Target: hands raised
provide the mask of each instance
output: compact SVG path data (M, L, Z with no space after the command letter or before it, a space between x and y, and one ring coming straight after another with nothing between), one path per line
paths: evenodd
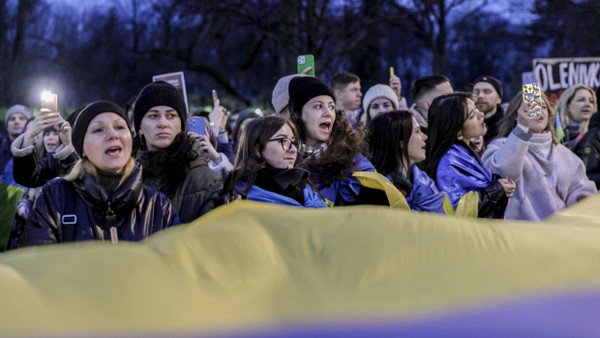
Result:
M390 87L394 90L399 100L401 96L401 92L402 86L401 81L399 77L393 74L392 74L389 79Z
M53 113L46 109L42 109L39 115L27 125L27 129L24 136L23 147L26 147L34 144L36 136L44 131L46 128L54 126L56 130L61 130L60 123L67 123L62 118L59 113ZM69 127L69 143L70 141L70 125Z
M213 110L209 115L209 119L211 123L218 127L218 131L223 132L226 130L227 118L229 114L225 107L220 106L220 101L217 97L214 102L215 102Z

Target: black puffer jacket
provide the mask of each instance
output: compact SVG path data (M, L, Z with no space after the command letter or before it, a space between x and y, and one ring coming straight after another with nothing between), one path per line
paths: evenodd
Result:
M38 198L26 224L21 246L29 246L55 243L94 240L111 240L111 228L115 227L118 240L131 241L138 241L179 222L175 211L167 197L153 189L143 185L141 167L138 163L132 173L109 197L97 183L93 177L86 173L79 180L69 181L61 178L47 184Z
M198 143L194 142L192 150L198 154L196 158L186 163L184 168L173 159L171 155L173 151L172 147L177 145L172 145L169 149L142 153L139 162L144 166L144 184L166 194L170 199L182 223L189 223L222 204L223 180L221 176L210 169Z
M20 157L14 157L13 162L13 174L15 182L26 187L33 188L40 187L48 182L52 179L61 176L66 176L70 171L79 158L75 152L71 153L66 159L62 160L58 159L52 154L41 159L37 159L33 151L31 154Z
M590 119L588 127L588 131L579 143L575 149L575 153L582 159L586 168L586 173L589 179L595 182L597 188L600 189L600 113L594 113Z

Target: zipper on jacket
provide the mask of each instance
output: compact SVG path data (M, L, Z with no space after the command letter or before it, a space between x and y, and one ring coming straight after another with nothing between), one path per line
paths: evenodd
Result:
M111 209L111 202L109 201L107 205L107 210L105 215L105 219L108 223L109 227L109 231L112 244L117 244L118 242L118 236L116 227L114 225L114 221L116 220L116 216L115 212Z

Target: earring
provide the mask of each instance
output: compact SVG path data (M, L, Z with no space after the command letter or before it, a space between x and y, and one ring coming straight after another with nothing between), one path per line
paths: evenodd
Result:
M459 134L457 137L458 140L462 140L463 137L462 134Z

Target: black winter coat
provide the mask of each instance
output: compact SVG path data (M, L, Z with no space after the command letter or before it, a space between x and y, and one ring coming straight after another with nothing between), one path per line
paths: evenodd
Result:
M33 188L42 186L54 178L61 176L66 176L70 171L79 158L75 152L71 154L64 160L58 160L52 154L41 159L36 159L35 152L30 154L22 157L14 157L13 162L13 175L15 182L26 187Z
M574 152L582 159L586 168L586 173L589 179L595 182L597 188L600 189L600 113L594 113L590 119L588 127L588 131L577 145Z
M175 211L167 197L153 189L142 184L142 167L138 163L132 174L108 197L92 176L86 173L78 180L70 181L60 178L47 184L38 198L26 224L20 247L56 243L94 240L111 240L111 228L115 228L118 240L131 241L138 241L179 222Z
M223 203L222 191L223 187L223 178L209 168L205 157L201 153L200 145L195 143L194 148L199 154L195 159L186 164L187 172L174 172L173 168L177 168L177 164L170 162L169 151L156 151L143 153L139 159L144 168L144 184L166 194L170 199L182 223L188 223L200 217ZM169 181L168 176L177 175L177 180Z

